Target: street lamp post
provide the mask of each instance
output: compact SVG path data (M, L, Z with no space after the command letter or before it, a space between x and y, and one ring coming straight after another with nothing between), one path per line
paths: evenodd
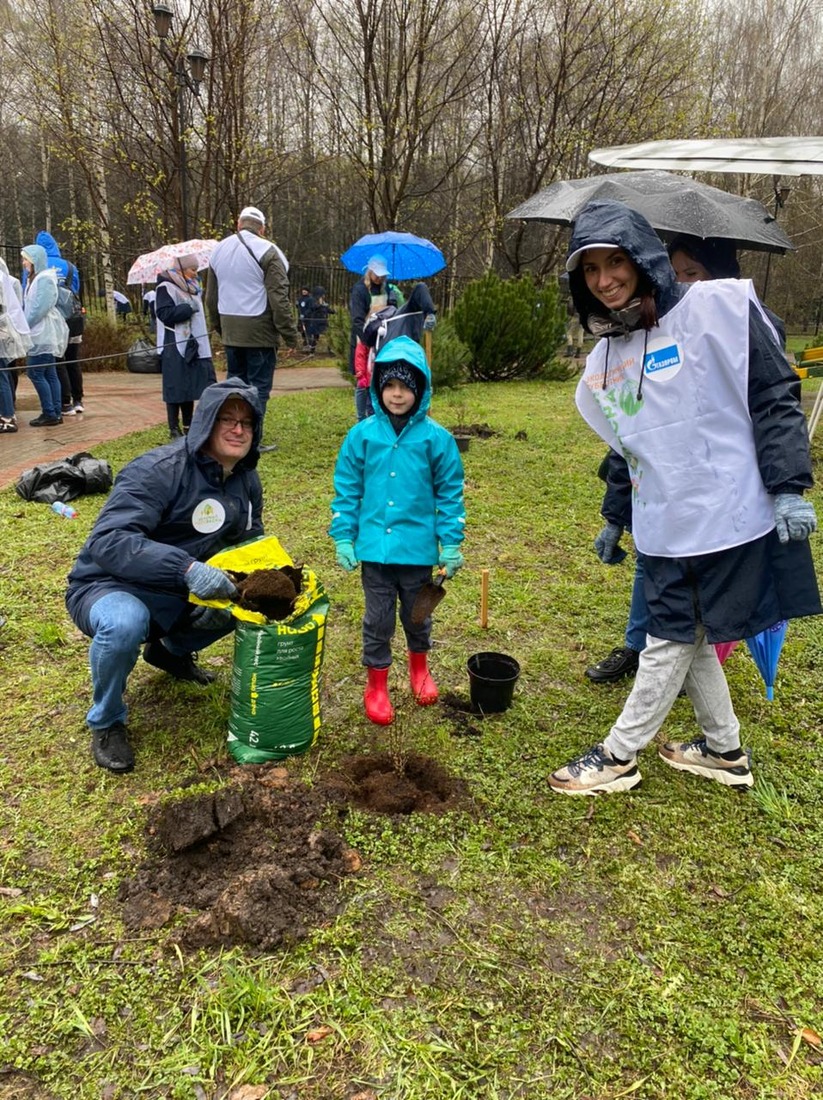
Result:
M172 24L174 9L166 3L156 2L152 8L157 36L160 42L160 52L174 74L175 80L179 136L178 148L179 164L182 239L189 239L188 184L188 174L186 140L188 118L186 92L198 97L200 85L204 79L209 56L196 47L191 48L184 59L189 63L187 72L182 51L182 44L178 43L172 51L168 45Z

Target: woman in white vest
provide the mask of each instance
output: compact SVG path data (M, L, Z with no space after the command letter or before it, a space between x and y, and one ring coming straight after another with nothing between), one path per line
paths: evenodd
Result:
M159 274L157 279L155 309L158 326L158 347L161 353L162 395L167 407L167 416L170 438L174 440L187 432L191 424L195 401L199 399L204 389L216 381L207 327L197 280L198 261L195 254L179 257L176 266Z
M784 619L822 613L808 539L817 526L813 506L801 496L812 484L808 436L796 389L796 377L782 353L774 331L747 279L677 284L665 248L645 218L621 203L602 201L589 204L576 220L567 262L573 299L585 329L602 338L589 356L575 398L583 418L626 462L632 486L622 527L630 526L638 552L643 553L650 626L632 692L606 739L549 776L549 786L558 792L583 795L629 790L641 781L636 754L656 736L682 686L693 705L702 736L691 742L662 744L658 754L669 766L734 787L753 786L749 752L741 747L739 729L723 671L711 644L752 636Z

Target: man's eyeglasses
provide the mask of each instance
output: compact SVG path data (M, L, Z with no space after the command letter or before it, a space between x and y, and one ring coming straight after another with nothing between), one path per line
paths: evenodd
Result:
M254 423L251 419L241 419L227 415L221 415L217 417L217 422L225 428L229 428L234 429L239 427L246 431L253 431Z

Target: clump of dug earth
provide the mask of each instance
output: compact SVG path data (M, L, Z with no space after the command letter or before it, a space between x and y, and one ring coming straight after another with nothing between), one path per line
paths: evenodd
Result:
M240 607L261 614L269 621L283 621L293 613L295 601L301 590L303 581L303 565L256 570L248 573L234 572L229 573L238 588L238 595L235 601Z
M317 826L327 806L322 796L290 778L285 767L246 766L221 790L175 798L151 809L148 824L151 854L135 876L124 882L119 894L126 926L133 929L155 929L175 920L182 922L181 940L189 947L246 943L268 949L298 941L333 916L339 901L338 884L360 868L362 859L334 830Z
M410 753L401 769L387 753L347 756L338 770L309 787L290 777L286 767L261 764L229 769L227 782L220 790L177 796L151 807L148 816L149 856L136 873L122 884L118 895L127 929L156 929L175 922L180 941L188 948L248 944L267 950L299 941L340 912L340 883L362 868L361 857L332 826L346 817L349 805L392 816L417 812L442 813L457 806L465 798L465 788L432 759Z

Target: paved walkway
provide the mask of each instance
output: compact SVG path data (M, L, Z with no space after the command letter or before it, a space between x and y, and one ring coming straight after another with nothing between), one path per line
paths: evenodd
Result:
M84 373L84 413L65 418L63 424L52 428L32 428L28 421L39 415L40 407L35 391L25 375L20 375L17 393L18 433L0 435L0 489L13 485L21 472L35 465L55 461L83 450L93 451L94 446L134 432L166 423L166 410L161 398L161 379L159 374L144 375L125 372ZM349 385L335 367L307 367L278 365L274 377L273 398L295 391L329 388L345 388Z

